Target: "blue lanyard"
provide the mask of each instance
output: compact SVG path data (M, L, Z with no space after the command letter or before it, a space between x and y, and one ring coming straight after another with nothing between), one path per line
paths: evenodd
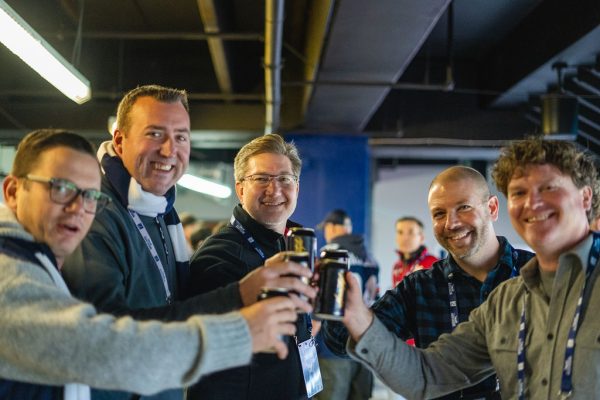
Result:
M166 294L166 300L167 304L171 304L173 300L169 287L168 282L164 268L146 228L145 227L139 216L136 212L132 210L128 210L131 216L147 247L150 252L160 274ZM165 240L163 236L163 241ZM162 236L162 230L161 233ZM168 257L168 251L167 254Z
M265 254L261 248L257 245L256 241L238 220L232 215L230 219L230 223L237 229L264 261L266 258Z
M581 313L581 309L587 281L595 268L600 256L600 236L594 235L592 247L590 251L584 282L580 295L578 299L575 312L568 336L561 382L561 387L559 395L563 398L568 398L572 393L572 367L575 345L575 340L579 324ZM525 400L525 375L524 371L525 365L525 348L526 326L526 319L525 315L529 296L528 294L524 301L520 320L517 358L518 366L517 370L518 384L518 396L519 400Z
M458 309L456 291L455 286L453 282L454 272L448 274L448 284L449 300L449 304L451 325L453 331L459 323L459 313ZM515 250L512 254L513 258L513 264L511 268L511 278L517 276L519 272L516 267L518 254Z

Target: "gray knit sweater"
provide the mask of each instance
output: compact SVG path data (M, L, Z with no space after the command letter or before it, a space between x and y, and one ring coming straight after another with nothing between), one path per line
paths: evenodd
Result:
M179 323L138 322L128 317L118 318L104 314L98 314L92 305L80 301L65 293L46 271L38 265L0 254L0 360L0 376L7 379L50 385L61 385L71 382L77 382L100 388L122 390L146 394L194 383L200 376L220 370L243 365L250 361L252 344L247 324L238 311L219 316L196 316ZM0 235L30 241L34 240L16 220L12 212L0 204Z

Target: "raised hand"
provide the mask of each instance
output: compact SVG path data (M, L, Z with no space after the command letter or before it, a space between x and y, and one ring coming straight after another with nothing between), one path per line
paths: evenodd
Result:
M288 353L288 348L286 343L282 340L283 336L290 336L295 334L296 330L294 322L297 318L296 307L296 302L290 298L286 297L274 297L243 308L239 311L246 320L248 324L252 338L252 346L253 353L269 351L275 351L278 357L282 359L286 358Z
M351 272L347 272L345 277L347 282L345 304L343 322L347 328L353 340L358 341L371 324L374 318L372 312L365 304L363 300L362 291L359 283Z
M284 260L286 252L281 252L266 260L265 265L254 270L245 276L240 282L240 294L244 305L247 306L253 304L257 301L257 297L262 287L279 288L284 288L297 293L305 295L308 299L314 299L316 293L316 289L301 281L300 276L310 280L313 272L299 264ZM302 302L298 307L309 313L309 306L307 302Z

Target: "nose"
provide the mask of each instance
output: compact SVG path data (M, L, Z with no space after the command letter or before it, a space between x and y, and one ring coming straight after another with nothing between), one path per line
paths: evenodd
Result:
M460 225L460 221L456 212L451 211L447 213L445 224L445 229L450 230L455 229L456 227Z
M525 204L525 206L531 209L534 209L538 207L541 203L541 197L540 193L536 190L530 190L527 194Z
M271 177L265 189L266 192L269 193L274 193L281 189L281 184L278 183L275 178Z
M166 137L164 141L161 145L159 151L160 155L164 157L169 157L173 156L176 147L175 144L174 139L170 137Z
M85 212L84 207L84 202L83 195L82 193L78 193L76 197L67 204L65 206L65 211L71 213L76 213L74 214L80 213L80 214Z

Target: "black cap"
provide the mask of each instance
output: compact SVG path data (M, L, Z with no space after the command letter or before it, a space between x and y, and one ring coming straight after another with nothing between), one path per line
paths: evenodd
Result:
M349 215L342 209L335 209L327 214L327 215L323 221L317 225L316 229L323 229L326 223L332 223L338 225L346 225L346 220L350 219Z

